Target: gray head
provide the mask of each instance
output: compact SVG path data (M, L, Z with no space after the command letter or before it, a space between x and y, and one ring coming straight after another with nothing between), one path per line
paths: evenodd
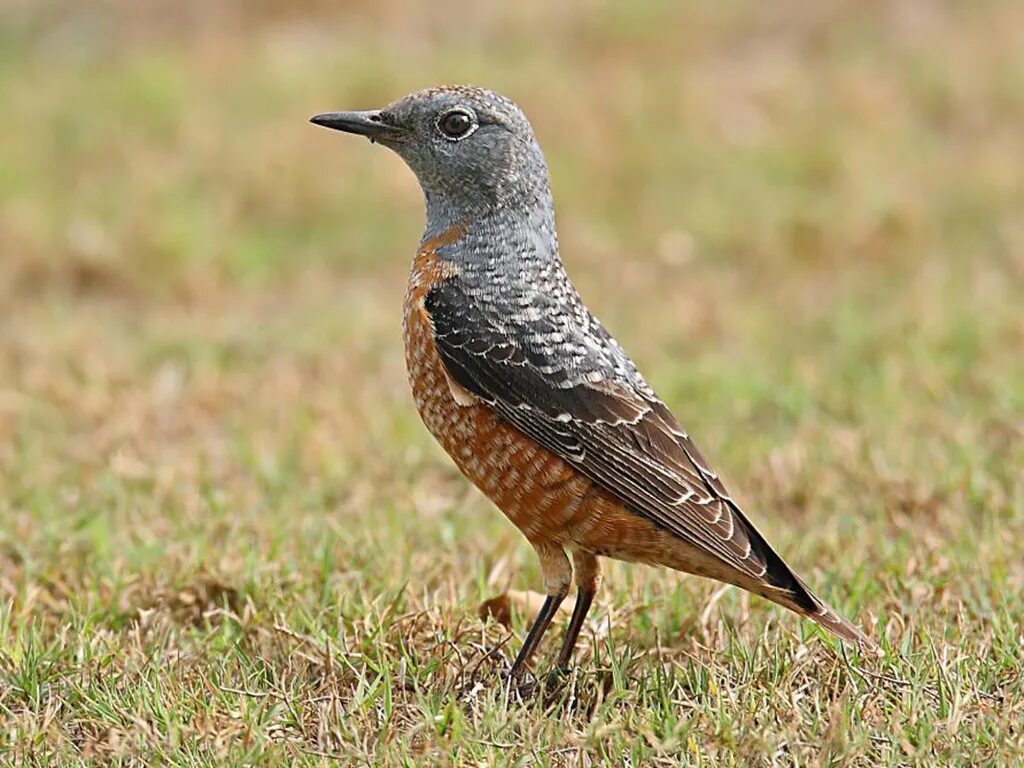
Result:
M426 198L429 226L442 220L474 220L498 213L527 212L540 206L551 209L546 163L527 118L511 100L488 90L467 86L447 86L415 92L379 110L326 113L311 118L311 123L364 136L391 149L401 156L417 176Z

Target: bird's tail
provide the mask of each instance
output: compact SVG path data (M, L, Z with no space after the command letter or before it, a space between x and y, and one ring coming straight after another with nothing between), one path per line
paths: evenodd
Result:
M746 518L736 505L731 504L735 519L743 524L752 549L757 551L758 558L764 565L764 569L759 578L751 578L746 575L726 579L741 587L766 598L812 620L837 637L865 648L876 649L877 645L856 626L815 595L802 579L788 566Z
M843 617L834 609L814 594L806 584L772 549L760 534L748 524L748 534L759 550L766 565L765 573L760 581L752 585L742 584L745 588L812 620L834 635L846 641L855 643L865 648L876 649L877 645L855 625Z
M777 592L766 597L812 620L831 633L843 640L857 644L863 648L874 650L879 646L859 628L841 615L833 608L815 595L800 578L790 571L792 580L785 592Z
M878 645L858 627L846 619L830 606L819 599L815 597L818 607L815 612L804 614L830 632L844 640L855 643L866 649L876 650Z

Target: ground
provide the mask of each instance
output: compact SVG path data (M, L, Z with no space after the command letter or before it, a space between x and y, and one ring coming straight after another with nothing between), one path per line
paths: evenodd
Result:
M0 14L0 632L0 758L12 764L355 765L1009 765L1024 752L1024 561L1024 182L1024 7L1019 2L617 3L473 5L437 2L72 3L13 1ZM374 107L416 88L449 81L487 85L515 97L528 112L550 160L564 259L580 290L705 451L763 533L816 590L882 644L879 658L840 646L811 624L760 600L690 576L618 564L610 568L567 681L518 697L498 681L528 627L527 591L542 588L535 555L509 523L460 477L418 422L405 384L399 306L423 218L412 173L384 149L306 124L318 111ZM478 618L481 602L507 593L511 624ZM562 616L533 665L543 677L557 648Z

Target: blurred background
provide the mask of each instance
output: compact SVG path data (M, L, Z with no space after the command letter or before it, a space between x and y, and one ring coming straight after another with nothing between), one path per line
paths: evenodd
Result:
M466 606L509 583L539 585L532 554L494 510L466 486L419 425L406 389L399 310L423 215L419 188L400 160L381 148L307 124L315 112L378 107L414 89L450 82L483 85L513 97L529 115L550 163L564 260L586 300L628 349L778 547L838 604L849 594L875 632L909 637L920 622L951 641L981 629L985 604L1020 611L1024 400L1024 5L1019 0L855 2L615 2L421 3L410 0L178 2L5 0L0 14L0 592L8 603L7 640L55 632L77 616L109 628L163 605L173 626L181 600L252 606L313 631L414 575L424 585L408 601ZM612 582L641 594L670 592L683 609L647 618L673 637L712 587L669 575L613 570ZM654 630L641 620L630 642Z

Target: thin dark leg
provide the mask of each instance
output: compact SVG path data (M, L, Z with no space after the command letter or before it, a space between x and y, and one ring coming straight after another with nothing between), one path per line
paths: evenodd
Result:
M530 630L524 643L511 668L510 677L514 679L518 676L534 652L566 595L567 590L555 595L548 595Z
M557 662L557 667L562 670L568 669L579 635L596 593L596 590L587 590L580 588L577 593L577 599Z

